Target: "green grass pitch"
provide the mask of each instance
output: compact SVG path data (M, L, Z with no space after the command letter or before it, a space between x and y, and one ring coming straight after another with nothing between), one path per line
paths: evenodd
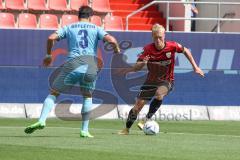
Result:
M37 120L21 119L0 119L0 160L14 160L18 159L31 160L114 160L199 160L240 160L240 122L230 121L181 121L175 122L159 121L161 133L155 136L146 136L134 126L129 136L121 136L116 134L124 125L123 120L95 120L90 122L90 131L95 137L92 139L84 139L79 137L79 130L80 122L74 121L63 121L55 119L49 119L47 122L47 127L41 131L37 131L31 135L26 135L23 131L25 127Z

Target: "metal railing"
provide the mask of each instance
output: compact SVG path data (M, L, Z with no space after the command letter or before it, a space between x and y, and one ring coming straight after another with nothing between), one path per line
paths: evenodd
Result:
M237 14L233 12L228 12L230 13L225 13L223 17L221 18L232 18ZM212 28L211 32L215 32L217 30L218 26L218 24L217 24ZM220 27L219 28L223 25L226 21L221 21L220 23Z
M220 32L221 21L240 21L240 19L238 18L221 18L221 6L224 5L240 5L240 3L234 2L190 2L172 1L159 1L155 0L151 2L142 7L137 10L133 12L128 15L127 14L126 21L126 31L128 31L129 22L129 18L133 16L139 12L142 11L147 8L155 4L167 4L166 11L166 20L167 18L166 25L166 31L169 31L170 20L204 20L217 21L217 32ZM200 4L206 4L217 5L217 18L211 18L207 17L205 18L195 18L177 17L170 17L170 4L193 4L191 3Z

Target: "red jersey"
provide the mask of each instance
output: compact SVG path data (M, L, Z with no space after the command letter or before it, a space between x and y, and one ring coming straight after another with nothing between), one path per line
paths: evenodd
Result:
M175 80L174 79L174 72L175 56L175 52L179 53L183 52L184 48L183 46L176 42L172 41L166 41L165 44L164 48L160 50L157 50L154 44L154 43L149 44L144 47L143 50L144 50L140 56L139 55L138 61L140 61L144 60L145 57L149 57L147 64L148 71L147 82L154 83L160 82L164 80L171 81Z

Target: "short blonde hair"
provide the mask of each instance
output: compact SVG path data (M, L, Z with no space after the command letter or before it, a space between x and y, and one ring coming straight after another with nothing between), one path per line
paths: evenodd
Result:
M152 32L159 32L164 33L165 32L165 28L161 25L157 23L153 25L152 28Z

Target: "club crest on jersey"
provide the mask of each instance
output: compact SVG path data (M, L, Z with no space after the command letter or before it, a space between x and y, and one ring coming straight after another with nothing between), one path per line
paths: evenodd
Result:
M167 52L166 55L167 58L170 58L171 56L171 52Z

